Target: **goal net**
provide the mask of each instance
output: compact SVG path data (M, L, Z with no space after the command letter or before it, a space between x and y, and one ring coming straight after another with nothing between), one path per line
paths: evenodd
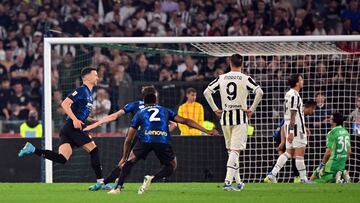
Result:
M359 83L360 73L360 36L305 36L303 37L232 37L134 38L45 38L45 63L45 148L57 150L58 144L58 133L65 120L59 104L70 92L81 84L80 71L83 67L97 66L100 81L93 94L99 106L92 114L98 118L119 110L127 103L137 100L142 86L153 85L159 90L160 98L159 103L176 111L185 100L186 89L193 86L197 91L197 101L203 105L205 120L214 123L220 129L218 121L207 104L202 93L211 80L229 70L229 62L226 58L235 53L242 54L244 61L243 72L251 76L263 89L265 94L254 115L249 122L254 128L254 134L248 138L247 149L240 154L240 176L246 182L261 182L278 158L273 135L283 116L283 99L288 88L287 79L290 74L301 73L305 79L304 88L300 94L304 101L313 100L318 103L314 115L306 116L306 125L311 131L308 142L305 159L308 175L318 166L325 151L326 136L330 128L328 120L332 112L341 111L346 117L345 126L351 134L352 155L347 166L353 181L358 182L360 173L360 126L360 87ZM225 176L227 155L222 137L211 137L207 136L191 137L176 136L180 133L178 129L174 134L173 140L179 164L179 168L170 181L222 181ZM120 158L123 140L131 119L131 115L120 118L115 122L100 127L91 133L101 152L101 159L105 175L112 169ZM46 182L71 182L95 180L88 155L80 149L76 149L68 163L64 166L45 161ZM146 172L153 171L159 166L158 162L153 156L135 168L131 180L140 180ZM278 176L280 182L290 182L293 178L290 160ZM188 66L192 67L191 74L185 73ZM220 107L219 99L214 96ZM249 105L254 97L250 96Z

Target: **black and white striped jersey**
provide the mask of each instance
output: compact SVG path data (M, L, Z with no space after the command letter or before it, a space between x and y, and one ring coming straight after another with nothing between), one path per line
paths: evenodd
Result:
M305 128L305 121L303 107L303 102L299 94L296 90L292 89L291 89L286 93L285 98L285 115L284 113L285 124L289 124L290 123L291 115L291 111L296 111L295 124L295 129L296 133L301 131L304 135L306 133Z
M220 94L223 112L220 122L221 125L235 125L247 123L247 114L240 109L248 109L247 100L249 92L255 93L256 89L261 88L251 77L244 74L240 72L231 71L231 72L221 75L209 84L207 88L213 93L220 91Z

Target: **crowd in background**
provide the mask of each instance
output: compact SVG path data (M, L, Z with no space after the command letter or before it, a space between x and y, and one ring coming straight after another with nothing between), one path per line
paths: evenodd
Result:
M195 0L191 1L177 0L154 1L150 0L121 1L105 0L86 0L82 1L70 0L16 0L10 1L2 0L0 4L0 114L1 120L26 120L30 111L40 111L42 104L43 72L43 36L62 37L133 37L151 36L155 37L166 36L257 36L280 35L358 35L360 30L360 15L359 2L355 0L261 0L257 1L247 0ZM58 45L53 47L52 62L53 114L61 118L65 116L59 105L70 90L80 85L79 75L80 68L87 65L97 66L100 80L96 94L94 116L100 117L118 109L127 102L135 98L134 94L129 91L137 81L162 82L159 86L162 98L161 102L175 110L184 100L184 90L190 86L185 85L205 81L204 84L229 70L228 61L224 58L189 56L183 56L169 53L159 54L125 52L118 49L83 46ZM244 72L250 74L259 82L266 81L261 85L278 85L271 82L293 72L302 72L312 86L307 98L315 98L315 92L326 91L322 88L345 80L351 87L359 77L359 59L338 57L330 60L330 56L262 57L245 57ZM345 51L360 51L360 43L340 44ZM263 106L281 106L270 100L280 92L270 90L271 93ZM263 109L271 113L270 119L281 110L275 109ZM192 49L185 46L171 45L178 49ZM204 86L199 85L199 94ZM339 95L324 95L333 98ZM187 83L173 83L180 80Z

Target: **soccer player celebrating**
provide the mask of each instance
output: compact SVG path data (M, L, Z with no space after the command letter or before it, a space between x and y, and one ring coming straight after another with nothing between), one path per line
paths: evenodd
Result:
M144 108L144 104L143 100L140 100L126 104L123 108L116 112L102 118L98 121L97 122L90 125L85 128L84 131L88 131L108 122L114 121L120 117L126 114L131 113L134 115L139 111ZM95 191L101 189L112 189L112 186L108 183L114 182L119 175L121 170L121 162L119 162L114 168L108 176L104 179L103 184L96 184L89 187L89 190ZM178 125L174 122L169 121L169 128L170 132L174 130L177 126ZM143 98L144 95L144 89L145 89L153 86L144 86L141 92ZM137 131L136 138L137 136L137 138L142 136L142 131ZM134 145L136 141L136 140L131 144ZM158 94L158 92L155 93Z
M285 98L285 108L286 106L284 117L285 121L284 128L286 140L286 152L280 155L278 159L276 164L271 171L264 180L264 182L273 183L277 183L276 176L281 169L289 158L295 157L295 163L296 167L299 172L300 178L302 183L307 183L308 181L304 159L305 148L307 144L307 133L305 127L305 121L304 116L303 105L302 100L299 94L300 91L303 87L304 83L303 79L301 75L296 74L291 76L288 81L291 89L286 93Z
M170 120L187 125L190 127L198 129L210 135L218 135L217 130L207 130L192 120L183 118L177 115L172 111L156 104L157 99L156 96L156 90L152 87L144 88L144 102L145 108L139 111L132 120L131 125L128 131L128 134L124 143L123 154L121 161L122 165L122 169L119 176L119 180L114 189L108 192L111 194L116 194L120 193L122 185L124 184L126 178L130 173L132 168L138 160L145 159L148 154L153 150L163 166L159 172L152 176L149 175L145 176L143 185L139 189L138 193L143 194L148 188L152 182L156 181L169 176L173 173L176 167L176 158L171 145L170 144L171 137L169 133L169 129L168 124ZM135 145L131 152L131 143L135 136L136 132L139 127L143 133L139 140Z
M61 105L64 111L68 116L64 125L60 131L60 143L58 153L53 151L36 148L30 143L26 143L23 149L18 153L19 158L25 154L35 154L58 163L64 164L68 161L72 154L74 147L81 147L90 154L91 161L91 165L96 175L97 181L99 183L103 182L102 170L99 155L99 150L94 142L87 132L81 131L86 122L95 122L88 117L91 111L93 102L92 91L94 86L96 86L98 81L98 76L96 68L89 67L82 69L81 74L83 85L74 91L63 101Z
M286 139L285 136L284 126L285 120L283 119L280 124L279 126L274 133L275 146L276 146L279 156L285 152L286 151L285 142ZM314 112L316 108L316 102L314 101L306 101L304 105L304 114L305 116L312 115ZM296 167L296 164L295 159L292 159L292 163L291 161L294 178L294 183L298 183L302 181L301 180L299 176L299 173ZM306 129L309 134L309 130L307 127ZM273 168L275 166L274 164Z
M245 150L247 139L247 128L248 120L253 114L262 97L263 93L262 89L260 87L251 77L241 73L241 68L243 64L242 56L238 54L235 54L230 57L230 62L231 72L221 75L209 84L205 90L204 95L211 108L219 117L221 116L220 122L224 134L225 142L229 155L227 166L227 171L223 190L234 191L243 189L245 185L242 182L239 175L239 155L241 150ZM219 109L214 102L212 96L216 91L220 91L222 110ZM255 93L256 95L253 103L251 107L247 110L247 99L249 92ZM234 178L237 184L237 190L232 186L232 182Z
M342 126L344 119L343 115L338 112L334 112L330 118L331 129L327 136L326 146L326 150L322 160L320 164L317 168L313 173L310 179L318 183L339 183L350 182L350 177L345 169L347 161L351 154L350 135L348 131Z

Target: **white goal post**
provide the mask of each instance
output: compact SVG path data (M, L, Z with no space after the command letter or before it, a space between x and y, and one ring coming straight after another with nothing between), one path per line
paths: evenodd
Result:
M51 46L57 44L145 44L159 44L182 43L191 44L200 51L212 56L220 57L221 56L229 56L235 53L243 54L248 56L255 55L297 55L326 54L346 54L346 52L335 47L331 42L347 42L354 41L360 43L360 35L349 35L343 36L335 35L333 36L262 36L240 37L142 37L96 38L44 38L44 116L43 120L44 124L45 145L45 149L52 150L52 104L51 69ZM53 183L53 166L51 161L45 160L45 179L46 183ZM286 47L283 49L276 49L276 45ZM251 44L256 45L249 48L249 45L241 46L244 44Z

